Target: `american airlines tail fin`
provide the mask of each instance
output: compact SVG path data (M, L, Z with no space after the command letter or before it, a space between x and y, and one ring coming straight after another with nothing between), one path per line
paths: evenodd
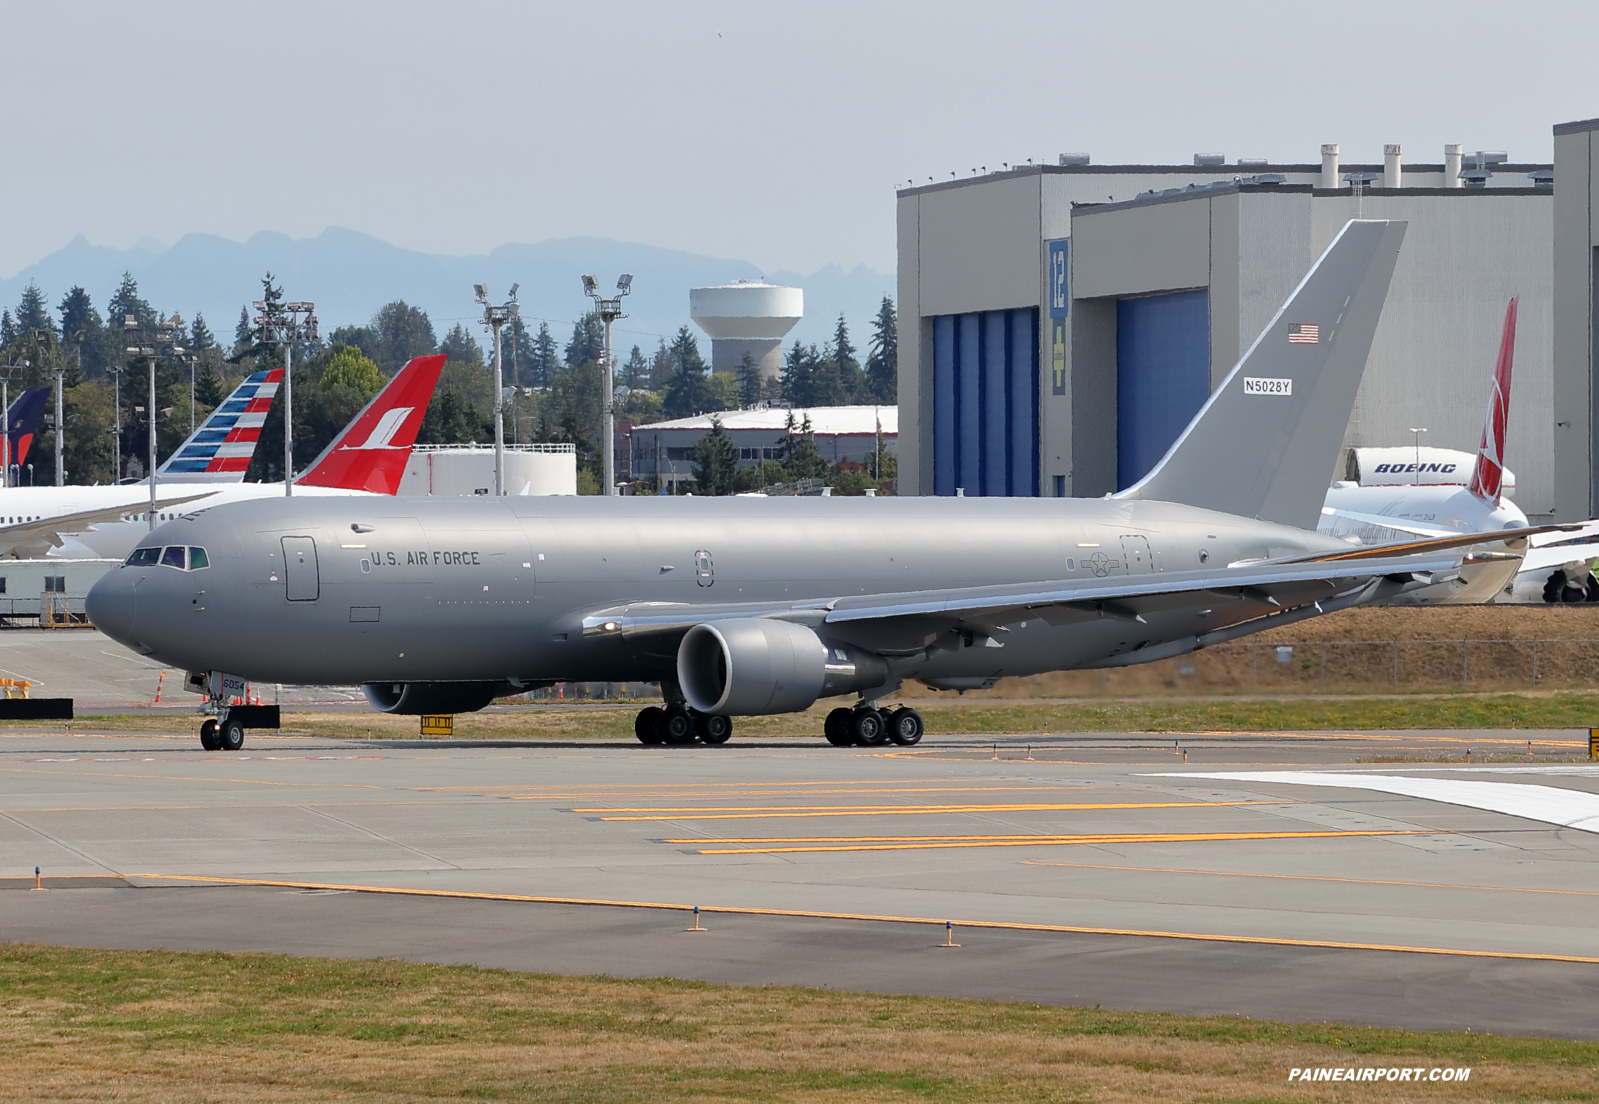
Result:
M241 483L251 460L269 409L282 380L283 370L279 368L252 373L215 409L199 427L158 469L160 483Z
M1475 496L1492 505L1497 505L1500 498L1504 473L1504 449L1509 409L1513 354L1519 296L1510 299L1504 322L1498 359L1480 445L1468 489Z
M302 485L340 488L387 494L395 494L446 358L442 353L411 359L336 437L296 483Z
M19 467L25 463L33 440L44 413L51 388L47 387L27 388L11 405L6 414L5 430L9 443L6 462L10 465Z
M1176 502L1314 530L1346 429L1407 225L1401 221L1352 220L1345 226L1155 468L1138 483L1113 497Z

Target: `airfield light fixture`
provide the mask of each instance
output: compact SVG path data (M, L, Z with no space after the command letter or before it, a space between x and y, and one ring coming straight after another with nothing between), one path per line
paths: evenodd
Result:
M281 302L275 301L254 301L252 305L259 312L254 320L259 344L281 344L284 354L283 396L284 430L284 474L285 496L292 497L294 473L293 460L292 382L292 348L295 343L314 342L320 339L314 302Z
M605 428L605 448L603 458L604 494L616 495L615 474L616 448L614 403L615 399L614 368L612 354L611 325L616 319L624 317L621 308L621 298L630 294L632 274L624 274L617 282L617 295L611 299L602 298L595 276L583 275L585 293L595 301L596 311L604 325L604 341L602 357L602 398Z
M503 364L501 330L505 325L514 321L519 316L519 305L515 299L515 285L508 303L500 306L489 304L486 284L474 284L476 301L484 306L483 326L493 334L494 431L495 435L494 458L494 493L497 497L505 494L504 466L504 412L508 403L507 391L503 384Z

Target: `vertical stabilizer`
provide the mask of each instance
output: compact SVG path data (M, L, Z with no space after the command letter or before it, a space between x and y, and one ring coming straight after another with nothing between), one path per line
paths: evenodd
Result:
M1519 296L1511 299L1508 305L1502 332L1501 343L1480 445L1469 485L1471 493L1491 505L1497 505L1501 495L1504 473L1504 449L1509 410L1513 355Z
M243 482L268 412L282 379L283 369L270 369L251 374L213 411L199 427L158 469L160 483Z
M330 487L386 494L396 493L446 358L442 353L411 359L295 481L299 485Z
M1347 224L1150 474L1114 497L1176 502L1314 530L1350 416L1406 228L1404 221L1354 221Z
M47 401L52 390L49 386L25 389L20 396L14 400L6 414L6 425L5 430L10 442L7 462L15 468L25 464L35 435L46 408Z

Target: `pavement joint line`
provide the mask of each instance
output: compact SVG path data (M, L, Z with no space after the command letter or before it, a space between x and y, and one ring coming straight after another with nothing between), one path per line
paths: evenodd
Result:
M733 906L703 905L491 893L456 890L445 890L192 875L130 874L119 877L241 887L285 888L519 903L646 909L662 911L689 912L698 907L701 913L926 925L1062 934L1098 935L1242 944L1386 952L1599 965L1599 957L1516 951L1450 948L1261 936L1134 929L1075 925L1056 925L1006 921L939 918Z
M1568 890L1532 887L1495 886L1391 880L1348 878L1256 872L1223 871L1177 868L1157 868L1104 864L1072 863L1023 859L1020 864L1027 865L1125 871L1147 873L1165 873L1250 878L1311 881L1386 886L1562 895L1593 896L1599 897L1599 891ZM1481 835L1481 832L1439 832L1427 834L1458 834ZM694 843L700 840L665 840L664 843ZM719 842L747 842L733 840Z

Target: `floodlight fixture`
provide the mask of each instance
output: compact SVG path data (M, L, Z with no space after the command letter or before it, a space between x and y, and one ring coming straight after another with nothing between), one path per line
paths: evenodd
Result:
M482 283L473 284L475 293L475 298L478 303L487 303L488 293L486 285Z
M582 278L585 294L594 295L597 291L597 279L592 275L584 274Z
M629 294L632 280L632 274L623 274L618 280L617 285L617 289L624 295Z
M519 287L519 283L513 283L508 294L509 299L514 300L516 299Z

